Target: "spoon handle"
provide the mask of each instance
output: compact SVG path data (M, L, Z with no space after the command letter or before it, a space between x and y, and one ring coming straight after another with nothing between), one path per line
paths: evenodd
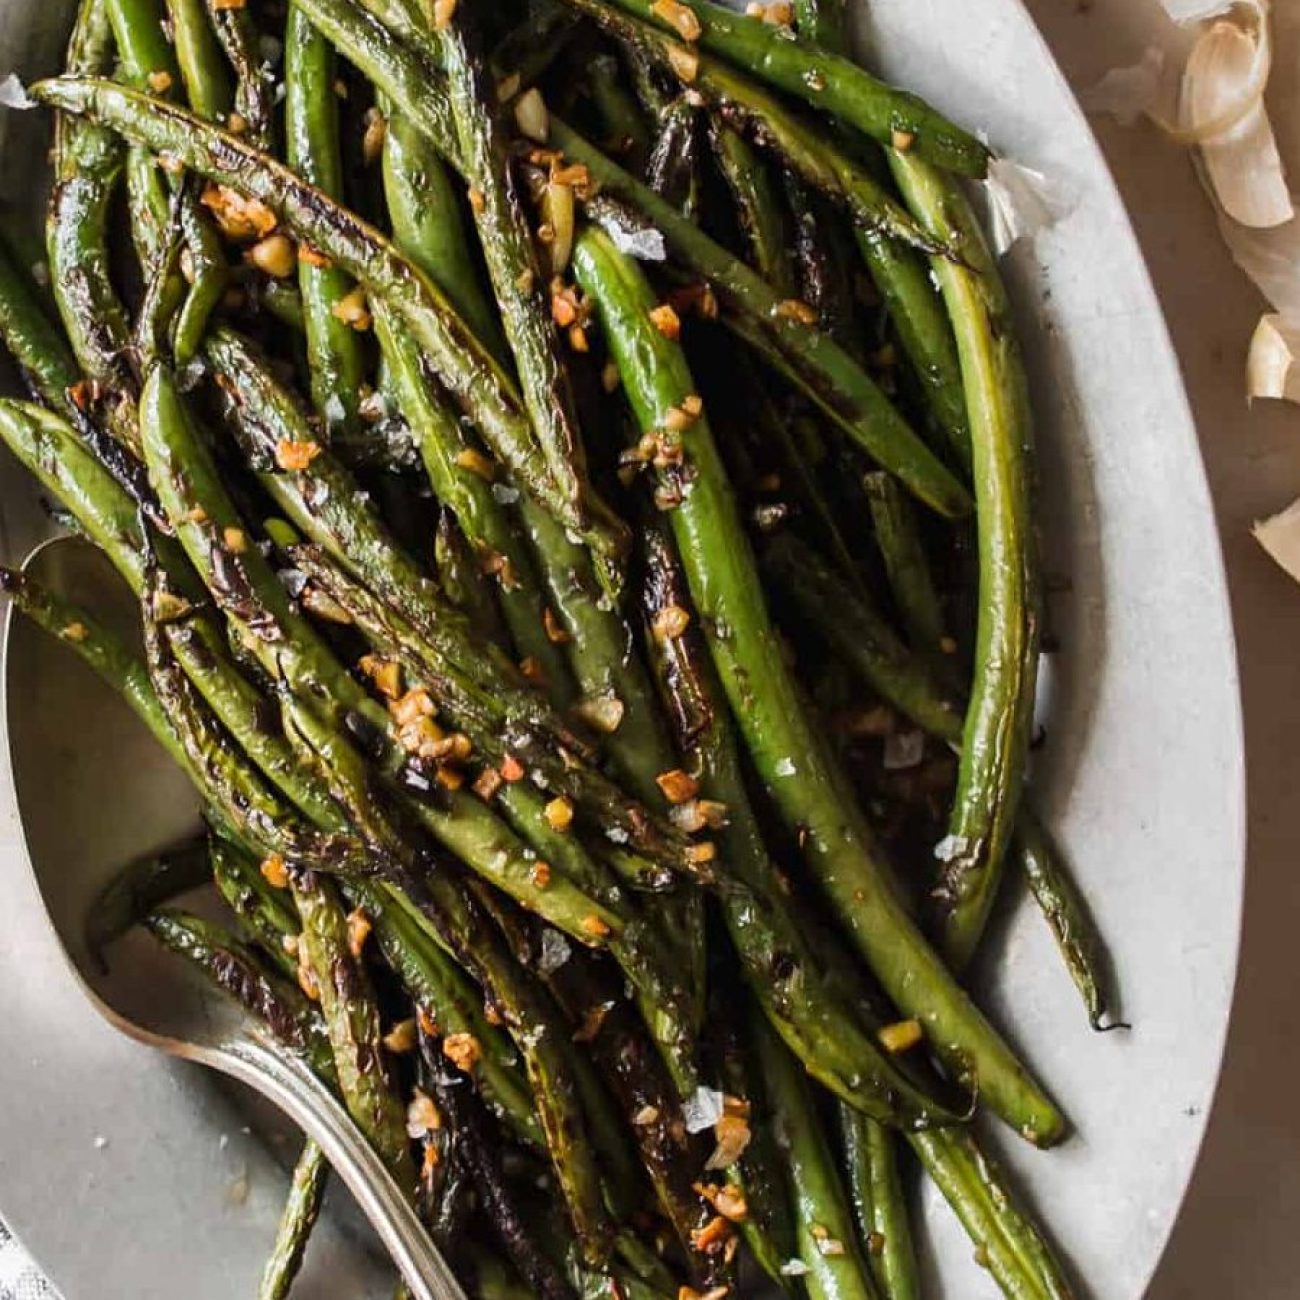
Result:
M226 1044L210 1063L253 1087L278 1106L318 1143L370 1222L404 1278L414 1300L466 1300L464 1292L398 1186L335 1097L302 1064L275 1051L254 1037L241 1034Z

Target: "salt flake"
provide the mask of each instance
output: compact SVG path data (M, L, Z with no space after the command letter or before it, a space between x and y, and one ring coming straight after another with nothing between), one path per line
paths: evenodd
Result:
M37 107L37 103L28 96L24 85L16 74L11 73L0 82L0 104L7 108L21 111Z
M724 1096L721 1092L701 1086L683 1103L683 1114L687 1131L692 1134L702 1132L712 1128L721 1120L724 1114Z

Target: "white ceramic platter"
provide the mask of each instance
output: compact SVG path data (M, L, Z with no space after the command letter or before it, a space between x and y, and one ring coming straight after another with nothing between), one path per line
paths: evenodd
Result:
M1219 1066L1235 971L1243 868L1243 761L1232 633L1216 534L1187 404L1164 324L1124 211L1083 117L1019 0L875 0L859 31L886 72L985 132L998 149L1050 176L1071 196L1070 212L1007 262L1032 370L1041 445L1042 520L1060 653L1049 660L1042 708L1048 736L1037 776L1041 806L1062 836L1114 950L1132 1033L1091 1034L1040 920L1024 905L1003 919L995 968L981 973L986 1001L1072 1115L1078 1133L1063 1150L1042 1156L1011 1140L1000 1144L1082 1283L1099 1300L1137 1300L1159 1258L1191 1171ZM242 1129L248 1121L237 1098L192 1069L169 1064L114 1036L85 1005L61 962L28 871L9 782L0 800L0 1210L71 1300L111 1298L214 1300L252 1294L284 1183L280 1162ZM102 800L103 826L91 844L60 826L58 787L49 790L29 830L70 855L135 849L159 806L184 806L150 752L132 742L109 782L94 735L49 736L66 763L66 782ZM5 0L0 6L0 69L31 77L55 67L68 15L61 0ZM303 1296L384 1295L388 1285L349 1228L332 1225L313 1246ZM925 1252L937 1276L933 1294L975 1300L996 1294L935 1193L922 1194ZM0 114L0 195L21 207L36 198L43 140L35 115ZM3 555L13 561L46 531L30 483L7 458L0 465Z

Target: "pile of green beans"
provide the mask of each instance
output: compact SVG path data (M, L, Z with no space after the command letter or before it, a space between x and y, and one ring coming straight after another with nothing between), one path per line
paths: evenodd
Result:
M707 1300L749 1293L751 1265L787 1294L821 1300L913 1300L926 1292L909 1221L908 1180L932 1179L1007 1296L1048 1300L1071 1292L1045 1237L978 1143L984 1114L1044 1149L1067 1137L1068 1119L960 983L1013 862L1042 910L1095 1027L1110 1015L1104 954L1081 892L1024 797L1041 621L1027 393L1005 292L961 186L986 168L988 149L928 104L875 78L847 57L844 0L802 0L742 16L707 0L296 0L256 7L213 0L82 0L63 74L30 90L55 115L54 186L45 233L58 325L16 255L0 248L0 331L32 400L0 399L0 437L138 598L143 651L24 573L0 569L12 602L117 690L199 789L207 813L202 837L122 869L92 915L87 936L102 957L136 923L207 976L333 1089L399 1182L472 1295ZM259 1295L288 1295L322 1204L328 1162L305 1144ZM225 919L189 914L175 898L210 880ZM122 191L130 237L109 221Z

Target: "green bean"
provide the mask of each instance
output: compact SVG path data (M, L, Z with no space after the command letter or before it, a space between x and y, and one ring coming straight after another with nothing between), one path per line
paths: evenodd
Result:
M959 359L953 333L925 261L916 252L893 241L873 240L856 231L858 246L927 403L931 417L946 440L956 464L969 474L971 467L971 446ZM813 40L836 53L847 54L847 18L842 0L799 0L796 11L801 32L814 31Z
M623 83L618 59L611 54L599 53L586 63L586 86L605 130L610 152L625 159L632 171L639 172L646 161L651 145L650 133L635 96Z
M180 72L175 51L165 33L165 17L161 0L105 0L123 75L132 86L139 88L147 86L160 95L180 88Z
M373 921L375 937L386 959L413 997L432 1016L444 1035L471 1034L479 1045L481 1053L475 1078L487 1104L524 1144L543 1151L545 1144L528 1084L519 1068L519 1057L501 1030L489 1023L483 1010L482 996L452 959L429 938L421 915L399 890L355 880L346 885L349 895Z
M743 136L716 118L710 117L709 131L715 157L733 198L742 236L747 247L751 264L775 292L788 299L797 297L794 270L789 251L790 237L784 209L771 174Z
M216 0L206 0L209 17L218 42L235 74L234 104L233 110L243 121L247 137L260 147L269 145L274 107L270 79L263 74L261 53L258 47L258 31L248 4L232 6Z
M941 887L944 909L940 946L958 969L970 959L992 906L1016 815L1032 728L1041 620L1041 585L1031 503L1031 434L1026 381L1006 293L969 203L955 185L913 155L893 153L890 161L906 200L937 236L956 242L963 261L932 260L956 336L966 394L978 512L979 602L973 679L948 842L952 850Z
M673 256L712 285L722 306L726 325L791 381L855 442L898 477L920 498L942 514L957 518L970 510L968 494L914 434L863 370L829 337L799 319L759 277L643 185L617 167L556 118L551 118L551 141L571 159L585 164L604 194L626 201L661 231Z
M461 197L445 163L410 118L398 109L389 108L382 155L385 196L396 246L439 287L484 345L499 356L505 348L499 318L480 285L480 270L470 252Z
M724 1093L748 1103L750 1139L737 1161L725 1173L742 1191L747 1211L739 1229L753 1256L770 1279L787 1294L792 1294L792 1282L784 1269L797 1254L798 1241L784 1158L777 1143L764 1083L751 1044L744 1038L735 1011L735 984L728 984L719 989L715 984L714 1023L718 1037L719 1073Z
M301 179L338 203L343 199L342 160L340 150L336 60L328 41L311 24L297 5L291 5L285 34L285 126L287 163ZM357 331L334 311L355 286L352 278L335 266L317 266L300 257L298 267L314 405L331 429L355 427L366 362Z
M813 44L838 53L846 53L848 44L847 15L843 0L794 0L794 11L799 34Z
M878 1300L878 1294L859 1249L847 1200L827 1139L819 1124L813 1095L796 1063L761 1017L751 1013L748 1023L755 1042L779 1143L785 1156L796 1220L799 1256L807 1270L804 1276L812 1300Z
M289 1195L283 1211L272 1253L265 1266L259 1286L258 1300L285 1300L301 1267L309 1238L318 1218L330 1170L328 1161L320 1147L310 1138L305 1142L292 1176Z
M825 135L786 109L778 98L719 60L659 35L651 25L611 10L604 0L564 0L628 43L633 44L682 80L684 91L711 104L717 113L749 133L780 158L783 163L850 212L856 225L875 238L896 239L931 252L943 252L943 245L924 231L857 161L825 140Z
M911 506L892 478L879 472L867 474L863 481L881 554L891 590L910 644L918 654L940 656L946 639L943 613Z
M33 281L18 266L14 252L7 241L0 240L0 335L31 389L50 407L67 417L76 410L69 392L80 382L81 373L64 335L46 313Z
M211 121L225 121L233 104L233 90L217 37L208 15L205 0L166 0L168 24L186 98L195 112Z
M212 314L224 296L230 279L229 270L221 240L214 225L200 208L192 188L187 185L180 206L180 220L186 246L184 256L189 255L190 289L176 319L173 354L177 366L186 367L197 355Z
M726 826L721 836L726 873L716 893L744 976L768 1019L809 1073L849 1103L893 1124L958 1118L934 1099L921 1081L909 1075L876 1042L877 1025L864 1025L834 988L825 947L819 952L800 928L769 855L743 779L741 759L723 700L698 638L689 630L659 647L659 673L675 717L692 719L679 738L682 751L692 762L704 796L725 810ZM652 627L665 610L685 609L690 596L667 537L650 537L646 546L645 610Z
M548 1257L522 1213L519 1195L507 1179L500 1142L475 1091L465 1087L466 1075L447 1062L441 1041L421 1026L419 1036L422 1070L421 1074L446 1122L455 1135L457 1155L464 1162L478 1192L484 1214L504 1253L540 1300L576 1300L560 1268Z
M785 535L770 542L764 554L764 570L806 625L814 627L836 652L878 695L935 737L958 750L964 737L958 700L953 698L947 682L906 650L881 615L866 600L862 591L850 592L816 555L791 537ZM1094 1029L1104 1020L1109 1005L1104 946L1084 899L1031 809L1022 802L1013 843L1014 856L1056 940L1067 967L1081 994Z
M862 1114L840 1104L839 1121L847 1183L864 1259L883 1300L920 1300L920 1281L904 1192L900 1181L896 1135Z
M989 1270L1007 1296L1015 1300L1070 1300L1072 1289L1053 1253L1036 1226L1016 1203L1004 1175L967 1132L949 1129L939 1129L907 1136L911 1147L958 1217L976 1247L977 1260Z
M83 931L87 949L101 965L105 964L104 951L108 945L125 934L152 911L182 894L207 882L211 876L206 838L199 838L160 853L152 853L134 860L114 876L98 895L87 915ZM113 689L120 690L122 683L105 674L104 681Z
M561 357L559 336L553 322L528 223L511 167L507 135L494 114L483 107L492 101L484 59L465 31L465 20L461 17L441 30L439 44L466 178L476 198L472 206L487 265L518 374L525 404L552 475L579 515L601 518L610 537L619 539L622 526L591 493L571 379ZM616 593L619 582L615 572L620 551L597 551L595 555L603 584ZM626 550L626 538L620 538L619 549Z
M763 572L778 588L783 601L830 640L836 652L862 676L884 700L933 735L953 744L961 739L962 699L941 685L924 660L911 653L879 611L869 601L859 586L852 587L809 547L788 532L768 540L762 555Z
M1033 896L1049 926L1070 975L1084 1001L1090 1023L1095 1030L1103 1029L1110 1010L1110 985L1107 954L1093 915L1052 839L1027 803L1022 803L1011 849Z
M1065 1121L927 945L894 892L870 832L810 719L781 651L763 601L754 561L705 416L678 437L693 476L690 490L669 514L710 651L755 767L792 833L800 834L806 864L831 899L858 948L901 1011L922 1021L931 1047L959 1078L978 1088L980 1098L1030 1140L1047 1146L1063 1137ZM663 429L669 412L697 391L680 348L655 330L647 319L656 299L638 268L600 232L588 229L579 240L575 262L580 281L596 301L607 338L641 427Z
M294 897L303 926L299 941L306 966L311 970L333 1052L341 1092L350 1114L404 1192L413 1194L415 1180L406 1131L405 1111L386 1070L379 1012L369 977L358 955L351 950L348 919L333 886L312 872L291 875Z
M584 531L584 519L574 514L550 478L511 383L472 336L441 293L377 231L296 178L291 172L235 137L207 125L178 108L104 81L71 78L44 82L32 88L33 95L66 111L87 114L136 141L176 155L185 165L216 182L239 188L266 205L300 238L309 241L402 314L450 392L466 410L492 448L531 492L568 525Z
M790 33L703 0L682 0L699 21L698 48L727 60L764 82L838 118L885 144L901 143L901 136L910 137L905 146L917 156L965 175L983 177L989 151L972 136L952 123L919 98L884 84L847 59L792 38ZM680 35L679 29L649 0L611 0L624 11Z
M109 277L108 211L122 172L124 149L115 135L94 123L64 114L57 114L53 155L54 181L46 223L47 257L56 304L80 369L88 379L104 387L113 403L113 433L129 443L134 429L133 400L134 382L126 362L129 328L126 313ZM70 73L102 75L111 67L113 39L106 0L83 0L69 45L67 67Z
M317 1076L337 1084L328 1038L319 1012L296 986L263 968L254 955L220 926L171 908L153 912L144 922L151 933L172 951L190 961L247 1010L264 1022L278 1041L304 1060Z
M255 861L224 836L213 835L210 847L210 872L225 902L259 943L265 954L288 978L296 978L298 965L286 946L286 940L295 941L301 927L291 899L284 890L270 884Z
M659 131L646 168L646 182L651 190L689 221L694 222L698 219L702 190L699 135L699 110L689 97L684 95L670 101L659 120Z

